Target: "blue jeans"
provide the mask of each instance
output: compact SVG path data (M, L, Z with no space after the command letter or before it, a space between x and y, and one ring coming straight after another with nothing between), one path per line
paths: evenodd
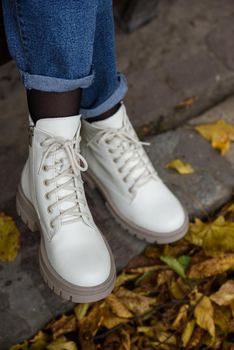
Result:
M35 89L43 91L59 92L70 91L82 87L81 112L84 117L96 116L107 111L123 99L127 90L126 80L122 74L118 73L116 69L114 28L112 5L112 0L2 0L5 28L10 52L20 71L23 83L27 89Z

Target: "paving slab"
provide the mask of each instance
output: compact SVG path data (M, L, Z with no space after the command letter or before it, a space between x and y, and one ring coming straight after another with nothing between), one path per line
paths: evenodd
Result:
M154 131L162 131L181 125L185 120L198 115L234 92L234 70L233 57L234 53L233 34L233 18L234 10L232 1L206 0L202 1L190 0L172 0L159 1L157 18L148 25L129 35L119 32L117 36L117 54L120 70L124 71L127 76L130 88L127 98L127 103L136 127L149 124ZM191 107L178 108L179 102L185 98L197 97L195 102Z
M0 118L0 128L5 127L4 132L12 136L4 139L3 151L0 160L0 175L5 191L1 191L0 202L0 210L13 217L21 233L21 248L17 259L11 263L0 263L0 288L1 292L0 317L0 350L6 350L9 345L32 336L40 328L53 317L72 308L73 304L64 301L52 293L43 282L39 270L38 261L39 233L32 234L17 216L15 208L15 193L21 170L25 160L27 146L25 106L18 101L19 96L15 96L18 108L16 113L12 113L11 105L7 103L3 104L5 115L2 122ZM193 120L183 127L149 138L151 145L146 149L158 172L165 182L177 195L182 201L189 212L191 218L197 216L208 218L214 211L231 198L234 187L234 179L233 158L223 157L215 150L211 148L210 143L191 128L195 122L210 122L223 112L230 123L234 123L234 97L226 102L216 107L202 116ZM96 191L86 187L87 198L96 223L106 235L114 254L118 270L122 268L130 258L141 252L145 248L145 243L127 234L111 217L100 194ZM165 164L175 158L179 158L192 164L195 170L195 174L185 175L179 175L173 170L166 169ZM17 134L16 125L20 132ZM15 126L13 120L17 120Z
M234 10L232 0L206 0L202 1L192 0L160 0L158 6L158 15L151 23L130 34L126 34L117 29L117 47L118 69L126 74L129 86L129 91L126 101L135 126L150 125L154 131L163 131L182 125L185 120L198 115L215 104L234 93L234 51L233 36L234 26L233 22ZM0 67L0 103L14 87L19 88L19 78L13 63ZM189 107L178 108L179 101L196 96L196 102Z

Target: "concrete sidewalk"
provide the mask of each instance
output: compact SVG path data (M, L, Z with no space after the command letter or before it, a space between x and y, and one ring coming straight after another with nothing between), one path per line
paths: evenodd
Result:
M182 0L164 0L160 2L158 18L149 25L130 35L117 34L119 66L127 75L130 89L127 98L128 109L133 122L140 132L147 130L154 135L148 138L151 143L147 150L160 175L181 199L187 208L191 217L198 216L207 218L219 207L231 198L234 188L234 148L224 157L211 148L210 144L194 131L192 127L195 123L210 122L222 117L234 125L234 97L212 108L212 106L234 92L234 51L233 38L234 28L233 24L234 8L231 0L223 0L221 5L219 0L190 1ZM0 349L5 350L12 344L31 336L53 317L71 308L72 304L64 301L53 294L43 282L39 272L37 254L39 242L39 235L30 233L27 228L16 215L15 206L15 194L23 165L27 155L27 113L24 89L21 85L14 64L12 63L0 68L0 128L1 132L0 177L1 183L0 210L14 218L21 233L21 250L16 260L10 264L0 263ZM99 193L87 188L87 196L96 222L105 234L113 250L118 269L122 268L130 258L139 253L145 247L145 243L130 236L117 225L108 212ZM189 175L180 175L172 170L165 169L165 164L176 157L192 164L196 173ZM179 101L195 96L195 102L189 107L178 107ZM207 112L193 119L189 119L208 108Z

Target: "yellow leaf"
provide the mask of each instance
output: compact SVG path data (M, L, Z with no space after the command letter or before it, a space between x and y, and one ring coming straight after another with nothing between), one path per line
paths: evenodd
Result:
M158 287L166 283L169 283L173 277L174 276L174 272L171 270L163 270L161 271L160 271L157 277L157 287Z
M77 320L79 321L86 315L90 305L89 303L82 303L84 304L79 304L75 306L74 311L75 315Z
M120 318L120 317L114 315L113 313L109 312L105 312L101 321L101 325L107 328L108 329L110 329L118 325L123 323L127 323L129 319L124 318Z
M211 256L222 256L225 252L234 252L234 222L226 222L223 216L219 216L215 221L209 223L204 223L199 219L195 219L194 223L190 224L190 228L185 238L189 242L195 245L202 247L206 255Z
M111 309L112 313L121 318L131 318L133 315L121 301L120 299L113 294L110 294L106 299L107 304L109 304Z
M188 274L189 278L196 278L200 279L201 278L214 276L216 275L224 272L231 269L234 269L234 254L226 254L226 256L218 258L212 258L207 260L203 262L192 265Z
M182 305L180 308L176 318L173 323L172 326L172 328L177 329L187 318L188 310L189 306L187 305Z
M196 306L194 311L194 315L197 323L199 327L208 331L211 336L214 337L215 335L214 314L214 310L212 304L210 300L207 296L203 296ZM202 294L198 293L197 294L197 301L201 298Z
M179 159L176 159L166 164L166 168L171 169L173 169L177 171L178 173L183 174L190 174L194 172L194 170L190 164L184 162Z
M234 281L232 280L230 280L228 281L222 285L218 291L210 296L210 299L220 306L225 305L230 305L234 300Z
M52 331L54 339L62 335L76 330L76 321L74 316L72 315L66 316L68 315L62 315L58 320L50 322L46 327L46 329L50 329Z
M127 331L122 331L121 334L121 349L119 350L131 350L131 342L129 333L125 332Z
M23 343L17 344L10 347L9 350L29 350L29 346L28 341L24 341Z
M125 282L133 280L139 276L139 274L132 274L122 273L117 277L115 285L115 288L117 288L124 284Z
M182 336L182 343L184 348L186 347L193 333L195 325L195 320L192 320L188 321L183 331Z
M12 218L8 216L7 217L4 213L0 213L0 260L8 262L13 261L16 257L18 253L20 245L20 234Z
M181 289L177 282L174 280L173 279L169 285L169 289L172 295L175 299L182 299L184 297L184 293Z
M83 333L84 334L91 339L96 333L102 321L104 312L105 312L105 303L103 302L98 302L93 304L89 311L79 322L80 336L82 337Z
M156 298L152 298L141 295L134 292L126 289L120 286L119 290L116 291L116 295L127 308L135 314L140 314L144 312L149 309L151 305L155 303L157 299Z
M213 148L220 150L222 155L225 155L228 151L230 147L230 142L234 140L234 126L225 122L224 120L220 119L213 123L195 126L195 129L205 138L211 142Z
M48 345L47 345L46 349L51 350L78 350L77 346L76 345L73 341L69 341L64 337L60 337Z
M49 339L48 335L41 331L39 331L30 341L30 343L32 343L30 347L30 350L43 350L45 349Z

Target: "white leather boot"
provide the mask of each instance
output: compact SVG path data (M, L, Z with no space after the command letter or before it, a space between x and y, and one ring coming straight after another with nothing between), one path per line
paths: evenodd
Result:
M188 227L188 215L176 197L166 186L158 176L142 146L144 143L139 141L126 113L123 103L119 110L111 117L102 121L90 123L83 120L81 133L82 137L81 146L81 152L87 161L89 166L88 172L84 174L84 177L90 185L98 188L105 197L107 206L113 215L120 224L131 233L142 239L160 244L173 242L183 237L187 231Z
M80 172L87 170L87 163L80 153L80 115L63 118L49 118L40 120L34 125L30 118L30 136L29 157L23 170L17 196L17 210L19 214L32 231L41 230L41 241L39 255L40 266L42 275L50 288L62 297L73 302L89 302L101 299L110 293L114 286L115 278L115 266L112 254L108 245L93 220L86 201Z

